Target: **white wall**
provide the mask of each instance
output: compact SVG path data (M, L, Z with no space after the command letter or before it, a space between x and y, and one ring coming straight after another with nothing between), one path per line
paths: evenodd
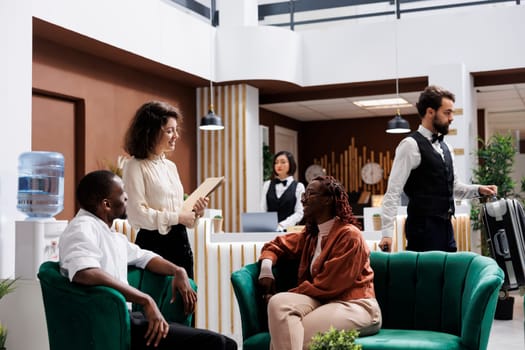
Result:
M196 75L210 77L210 28L208 20L189 14L178 6L169 1L159 0L101 0L81 1L59 0L16 0L26 3L32 3L34 16L65 28L82 34L100 41L161 63Z
M525 67L525 47L522 36L525 31L525 6L493 7L485 6L426 13L421 16L407 16L398 21L392 19L385 22L365 23L354 21L338 21L328 28L290 32L288 28L226 25L218 28L216 55L216 81L227 81L252 78L283 80L305 86L377 80L395 78L394 45L394 32L397 24L399 58L398 73L400 77L426 76L429 68L435 65L453 63L464 63L468 72ZM33 15L37 17L112 45L205 78L210 78L210 29L207 20L198 18L163 0L124 0L77 2L66 0L33 0ZM18 0L25 3L32 0Z
M417 17L403 18L397 22L398 58L398 73L400 77L423 76L428 74L429 67L443 64L464 63L468 72L520 67L525 66L525 47L521 33L525 33L525 6L519 6L491 8L485 7L469 7L463 11L442 11ZM370 23L342 22L341 26L336 26L322 30L301 31L304 45L303 50L304 85L315 85L377 80L395 77L395 19L388 22Z
M14 242L15 220L26 217L16 209L16 197L18 172L17 170L19 153L31 150L31 105L32 33L31 10L30 1L0 1L0 46L2 50L0 57L0 104L2 108L0 115L0 239L0 278L12 277L14 273Z

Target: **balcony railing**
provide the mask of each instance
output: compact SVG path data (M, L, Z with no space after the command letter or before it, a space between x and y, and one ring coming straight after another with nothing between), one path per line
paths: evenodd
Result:
M438 11L475 6L513 6L522 4L520 0L484 0L476 1L466 0L460 1L438 0L319 0L289 0L258 5L258 16L260 25L289 26L292 31L296 26L317 24L336 21L366 19L395 16L398 20L404 15L433 11ZM216 10L216 0L209 0L210 7L205 6L202 2L194 0L169 0L209 21L210 13L214 13L213 25L218 26L220 17L220 12Z

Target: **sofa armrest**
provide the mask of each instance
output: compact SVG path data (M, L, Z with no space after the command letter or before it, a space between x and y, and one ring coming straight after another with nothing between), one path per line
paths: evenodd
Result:
M473 260L468 272L464 292L462 298L462 314L461 341L468 349L486 349L494 317L499 292L504 280L504 273L494 260L490 258L482 256L478 256Z
M184 306L182 297L179 291L177 291L174 302L172 303L170 302L172 297L172 291L171 282L174 276L168 276L165 280L165 292L162 299L159 303L159 308L161 312L165 318L168 322L174 322L186 325L187 326L191 326L193 314L186 315L184 311ZM193 289L197 292L197 285L191 278L190 283Z
M183 298L178 291L174 303L170 303L172 296L172 288L171 283L174 277L154 273L148 270L144 270L133 266L128 266L128 280L131 285L149 295L154 299L165 319L169 322L174 322L190 326L192 322L192 314L186 315L184 312ZM142 311L142 306L133 303L133 311ZM194 281L190 279L190 283L193 289L197 292L197 287Z
M262 299L256 284L257 278L259 271L259 267L257 263L253 263L245 266L231 274L231 282L238 303L242 324L243 339L247 339L251 336L267 330L262 328L265 324L261 322L262 316L261 307Z
M103 349L128 350L130 345L130 325L129 314L125 299L119 292L111 288L99 286L90 287L72 283L60 274L58 268L58 262L46 262L40 266L38 275L40 282L45 310L50 349L57 350L73 349L80 350Z

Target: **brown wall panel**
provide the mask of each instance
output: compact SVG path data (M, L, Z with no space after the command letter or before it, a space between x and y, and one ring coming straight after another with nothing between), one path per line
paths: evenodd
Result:
M393 116L386 117L351 119L308 122L298 122L294 120L260 108L260 123L269 127L270 131L270 145L272 145L273 127L278 125L299 131L299 179L304 182L304 173L307 167L315 160L334 153L337 157L349 147L353 136L356 148L360 149L364 147L376 154L389 152L393 157L396 146L408 134L387 134L385 131L387 123ZM419 117L415 115L404 115L403 117L409 121L412 130L416 130L419 124Z
M196 160L196 128L195 124L196 104L195 89L181 84L167 78L130 68L38 37L34 37L33 52L33 89L55 95L65 95L83 101L85 118L84 143L78 148L83 154L79 155L84 161L85 172L99 169L106 161L115 162L118 156L126 154L122 148L124 133L137 108L145 102L152 100L163 100L177 106L183 114L182 135L177 144L175 152L168 156L177 164L184 188L189 192L196 186L197 169Z
M396 146L408 134L387 134L385 131L387 123L392 117L388 117L366 118L311 122L303 123L299 136L299 148L301 151L301 161L299 165L299 170L301 178L304 182L304 173L307 167L312 164L314 159L318 159L333 152L337 157L346 150L351 143L352 136L355 140L355 145L358 150L364 147L376 154L380 152L386 153L388 150L393 157ZM415 115L404 115L403 117L409 121L412 130L416 130L419 124L419 117Z
M76 209L75 200L75 166L76 162L75 147L75 102L55 97L45 96L34 94L32 101L32 151L48 151L61 153L64 157L64 210L54 217L59 220L70 220L75 214Z

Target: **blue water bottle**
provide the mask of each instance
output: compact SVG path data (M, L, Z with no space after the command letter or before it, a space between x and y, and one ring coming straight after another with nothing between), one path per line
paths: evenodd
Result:
M22 153L19 157L18 200L17 209L28 215L29 218L52 218L63 210L64 186L64 158L62 154L57 152L50 152L37 151Z

